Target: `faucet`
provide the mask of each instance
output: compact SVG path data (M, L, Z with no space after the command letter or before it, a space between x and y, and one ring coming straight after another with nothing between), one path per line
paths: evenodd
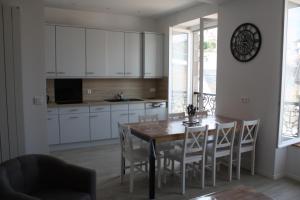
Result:
M121 90L120 92L116 94L116 96L118 100L122 100L124 97L123 92Z

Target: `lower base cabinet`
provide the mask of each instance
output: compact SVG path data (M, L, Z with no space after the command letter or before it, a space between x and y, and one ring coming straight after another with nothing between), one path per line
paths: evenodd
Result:
M112 122L111 120L112 134L112 138L119 138L118 122L119 123L123 124L124 123L128 123L128 111L112 111L111 116Z
M91 140L96 140L107 139L111 138L111 124L110 115L110 111L108 112L90 113L90 126L91 136Z
M90 141L89 119L89 113L83 113L79 114L72 114L60 115L60 127L61 143L70 143L77 142Z
M59 119L58 115L48 115L47 122L47 126L48 140L48 144L51 145L55 145L60 143L59 126Z

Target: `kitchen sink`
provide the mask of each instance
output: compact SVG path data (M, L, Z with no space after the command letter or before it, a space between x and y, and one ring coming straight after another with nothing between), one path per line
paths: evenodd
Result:
M145 101L142 99L133 98L129 98L127 99L105 99L105 101L110 102L123 102L138 101Z

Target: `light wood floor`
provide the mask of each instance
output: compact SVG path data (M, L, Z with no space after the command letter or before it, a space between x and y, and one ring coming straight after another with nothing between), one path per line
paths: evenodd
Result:
M125 179L125 183L121 185L119 176L120 170L120 150L119 145L109 145L105 146L81 149L55 152L53 152L52 155L74 164L96 170L97 174L97 200L130 200L147 199L148 191L147 176L142 174L137 176L134 183L134 192L130 195L128 186L129 180ZM229 184L226 180L226 173L222 174L217 174L217 186L213 188L210 185L210 178L209 173L206 179L208 183L204 190L199 189L200 187L200 182L194 178L187 180L187 186L186 195L182 196L180 193L180 180L178 176L168 177L167 181L167 185L162 185L162 189L157 189L157 199L170 200L190 199L199 196L213 192L220 191L241 185L251 187L267 195L276 200L296 200L300 199L300 183L289 179L282 179L275 181L268 179L258 175L254 176L250 176L248 172L244 171L242 173L240 181L234 180Z

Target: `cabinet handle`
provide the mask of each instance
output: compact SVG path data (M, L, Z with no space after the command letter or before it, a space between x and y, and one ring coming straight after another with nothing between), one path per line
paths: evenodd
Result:
M105 108L97 108L94 110L103 110Z
M136 115L136 113L129 113L129 115Z
M88 116L91 118L95 118L99 116L97 115L92 115L94 116Z
M48 118L48 121L53 120L53 118Z
M69 110L71 112L75 112L79 110L77 109L73 109Z
M122 72L117 72L116 74L120 75L124 75L124 73Z
M133 73L129 72L126 72L127 75L131 75Z
M74 117L76 116L73 117L69 117L69 119L78 119L80 117Z
M96 73L93 72L86 72L86 75L92 75Z
M47 74L55 74L55 72L47 72Z
M153 73L147 72L146 72L143 74L150 75Z
M122 113L124 114L119 114L122 116L130 115L127 113Z
M57 72L57 74L65 74L65 72Z

